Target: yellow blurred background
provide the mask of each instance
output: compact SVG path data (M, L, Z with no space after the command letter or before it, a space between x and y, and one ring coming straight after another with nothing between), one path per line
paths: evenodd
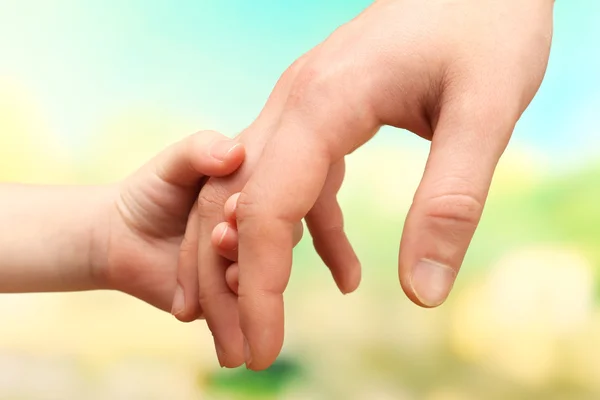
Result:
M487 209L449 303L436 310L423 310L407 302L397 282L397 252L403 221L424 165L428 144L408 133L385 128L377 138L348 159L348 174L341 196L350 237L363 263L364 279L358 293L342 297L306 239L296 250L294 272L286 297L286 344L279 363L265 373L220 370L216 361L210 335L203 323L183 324L137 300L118 293L0 295L0 399L370 399L470 400L475 399L600 399L600 309L598 305L598 268L600 264L600 140L596 116L600 105L600 57L597 44L600 37L600 3L594 0L556 3L556 37L547 78L538 96L518 126L513 141L498 169ZM0 181L79 184L102 183L121 179L170 143L199 129L216 129L233 136L251 122L261 108L277 77L292 61L370 3L366 0L329 1L207 0L170 2L150 1L0 0Z

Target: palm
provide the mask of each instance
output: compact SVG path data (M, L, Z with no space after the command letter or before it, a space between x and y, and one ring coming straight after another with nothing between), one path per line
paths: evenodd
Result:
M188 220L193 203L197 196L198 189L177 187L159 179L136 180L134 176L122 186L110 215L110 240L108 250L109 257L107 275L112 287L136 297L166 311L170 311L176 285L177 267L178 257Z

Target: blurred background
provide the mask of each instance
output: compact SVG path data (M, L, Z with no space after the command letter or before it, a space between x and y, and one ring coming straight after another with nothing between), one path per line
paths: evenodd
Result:
M600 142L597 116L600 109L600 2L593 0L556 1L556 32L549 70L543 87L518 126L513 141L499 167L484 216L451 299L438 310L421 310L406 300L397 282L397 249L406 213L424 165L429 144L406 132L384 129L376 139L348 159L349 170L341 196L350 236L364 265L364 279L358 293L341 296L307 240L299 246L287 298L286 344L279 363L265 373L221 370L216 362L211 337L203 323L185 325L135 299L116 293L0 295L0 399L414 399L437 400L504 399L600 399L600 315L598 281L600 259ZM216 129L233 136L249 124L259 112L277 78L289 64L371 3L367 0L206 0L156 1L0 0L0 181L76 184L97 184L121 179L171 142L200 129Z

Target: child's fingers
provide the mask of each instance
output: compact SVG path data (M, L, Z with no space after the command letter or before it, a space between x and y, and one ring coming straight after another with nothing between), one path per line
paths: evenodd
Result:
M235 257L230 256L231 254L231 250L237 250L238 243L236 215L237 203L240 193L237 193L229 197L224 206L224 216L227 223L218 225L213 232L213 243L218 250L220 255L232 261L237 261L237 251ZM304 229L303 224L300 222L294 226L293 237L295 247L302 240ZM231 243L235 240L235 244Z
M226 281L231 291L237 295L238 294L239 282L239 264L235 263L229 266L226 271Z
M217 225L213 231L211 241L218 254L223 257L233 262L237 262L238 258L238 232L236 226L231 224L230 222L224 222ZM299 223L294 226L293 238L295 246L302 240L304 228L302 223Z
M196 187L200 179L205 176L223 176L233 172L242 164L245 154L243 145L217 132L211 131L202 131L190 136L171 146L157 156L149 165L154 168L159 178L168 183L183 187Z
M182 187L196 188L202 177L206 175L213 176L221 176L233 172L240 166L245 154L243 146L217 132L211 131L205 131L194 134L171 146L156 157L148 166L155 171L157 176L162 180L170 184ZM197 201L189 214L185 235L180 248L177 273L177 284L174 294L171 312L178 319L184 322L190 322L202 317L202 310L199 303L198 266L199 218L197 214Z
M237 262L238 256L237 249L238 251L238 233L236 227L227 222L223 222L216 226L212 233L211 242L219 255L233 262Z
M197 213L197 203L196 201L189 216L184 238L180 247L177 272L177 285L173 300L171 313L179 320L183 322L190 322L200 318L203 314L198 299L198 251L199 221Z
M236 219L236 214L237 202L241 193L237 193L228 198L224 206L224 216L226 221L235 226L237 224Z

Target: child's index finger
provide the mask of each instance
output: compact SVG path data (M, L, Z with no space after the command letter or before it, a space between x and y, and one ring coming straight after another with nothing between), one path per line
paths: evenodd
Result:
M233 226L237 226L237 214L236 212L237 208L237 204L240 194L241 193L236 193L231 196L226 202L224 206L224 214L225 220Z

